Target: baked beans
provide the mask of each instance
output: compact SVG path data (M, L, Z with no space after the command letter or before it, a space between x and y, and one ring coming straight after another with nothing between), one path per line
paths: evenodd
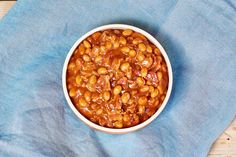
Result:
M68 64L66 79L68 93L74 105L81 114L91 121L101 126L112 128L125 128L133 126L143 122L152 116L158 109L162 103L166 95L168 84L168 72L166 63L159 49L154 45L143 35L130 29L124 30L115 29L96 32L85 39L81 42L74 52Z

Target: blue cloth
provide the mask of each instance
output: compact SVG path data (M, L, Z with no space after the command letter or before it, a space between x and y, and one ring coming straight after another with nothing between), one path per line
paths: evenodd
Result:
M230 123L236 113L236 2L232 0L192 0L188 1L180 0L155 0L117 1L101 0L97 1L81 0L47 0L43 1L19 0L10 12L0 22L0 157L73 157L77 156L84 157L102 157L106 156L119 157L135 157L139 156L148 157L202 157L206 156L213 142ZM61 76L64 60L69 50L77 39L90 30L98 26L111 23L124 23L134 25L148 31L162 43L170 58L173 67L174 77L174 86L171 98L161 115L147 127L136 132L123 135L110 135L95 131L86 126L78 119L67 105L62 91Z

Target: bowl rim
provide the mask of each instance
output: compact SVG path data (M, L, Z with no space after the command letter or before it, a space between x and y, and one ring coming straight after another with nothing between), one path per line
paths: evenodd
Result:
M63 64L62 79L62 83L64 95L66 99L68 104L76 116L86 124L92 128L93 128L100 131L112 134L122 134L132 132L140 129L143 128L149 124L155 119L158 117L165 107L170 97L172 89L173 83L173 74L171 65L170 61L166 52L160 43L151 35L147 32L137 27L131 25L123 24L110 24L106 25L103 25L95 28L89 31L83 35L77 40L69 51L65 59L64 66ZM103 31L108 29L130 29L143 35L153 44L157 47L158 47L166 62L168 70L168 76L169 78L168 83L168 87L167 92L165 98L160 107L150 118L143 122L137 125L127 128L122 128L118 129L114 128L109 128L101 126L92 122L83 116L75 107L72 102L70 98L67 90L66 77L67 67L70 59L74 51L81 42L86 38L94 33L98 31Z

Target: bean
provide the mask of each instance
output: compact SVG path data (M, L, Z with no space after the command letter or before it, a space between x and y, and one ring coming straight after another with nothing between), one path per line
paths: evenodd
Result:
M153 107L158 107L159 105L159 100L158 99L153 103Z
M70 70L75 68L75 66L76 66L74 62L71 62L70 64L69 62L68 69L70 69Z
M82 83L82 77L79 75L77 75L76 78L76 84L79 85Z
M153 61L152 57L148 57L146 58L142 61L142 65L147 68L150 68L153 63Z
M106 125L107 121L103 118L99 118L98 123L99 121L99 125L104 126Z
M96 90L94 86L94 85L88 83L87 85L86 83L86 88L91 92L95 92Z
M145 57L142 53L138 53L136 57L139 62L140 60L140 62L144 60L145 58Z
M85 47L86 48L90 48L91 46L91 44L86 40L84 40L83 43Z
M92 39L93 40L91 36L89 36L88 38L87 36L87 41L91 43L92 43Z
M120 93L122 89L123 88L119 85L115 86L115 87L113 91L114 95L116 95L120 94Z
M127 78L131 79L132 75L132 69L130 68L129 67L126 73Z
M92 36L92 37L94 40L98 40L101 35L101 33L99 32L95 32Z
M145 41L147 40L145 36L139 33L135 32L132 34L133 37L140 38Z
M117 38L118 37L114 34L113 33L110 37L110 41L113 43Z
M117 41L116 40L113 44L113 46L115 49L119 47L119 42Z
M160 64L163 60L161 56L157 56L157 60Z
M149 45L147 45L147 51L148 53L152 53L152 47Z
M161 53L159 49L157 47L156 49L155 47L154 52L156 55L161 55Z
M138 91L136 90L132 90L131 93L132 96L136 95Z
M86 54L83 55L83 60L87 62L91 61L91 58Z
M105 45L106 49L110 49L112 47L112 43L108 41L107 41Z
M121 33L125 36L130 36L131 35L133 31L131 29L127 29L125 30Z
M122 46L121 51L126 54L129 53L130 49L129 47L123 47Z
M98 93L92 93L92 100L93 102L97 102L100 98Z
M76 58L79 54L80 56L79 47L77 47L74 51L74 58L76 55Z
M120 68L120 59L116 58L114 58L112 62L111 67L112 69L117 70Z
M102 56L100 55L96 57L95 56L94 62L97 64L102 62Z
M100 54L103 55L106 53L106 47L104 46L100 46Z
M91 75L93 76L90 76L89 81L88 79L89 84L95 84L97 81L97 77L95 75Z
M81 69L82 68L83 60L81 58L77 58L79 59L76 59L75 64L76 64L76 68Z
M138 46L139 50L143 52L146 51L146 46L142 43L141 42Z
M152 85L151 81L149 80L147 80L146 83L148 85Z
M92 48L92 53L95 57L96 56L99 54L100 48L101 47L95 46Z
M131 42L135 45L136 45L142 42L142 39L140 38L136 38Z
M159 92L161 93L159 94L163 94L164 90L162 86L161 85L157 85L159 86L157 87Z
M84 94L84 97L87 102L90 102L91 100L91 92L90 91L86 91Z
M128 99L130 100L126 103L130 105L134 104L135 100L131 98L132 99Z
M97 116L98 115L102 114L103 110L104 109L98 109L96 112Z
M126 122L130 121L130 119L129 115L125 114L123 117L123 121Z
M139 116L135 114L133 114L133 124L138 124L139 122Z
M80 107L86 107L88 104L84 98L82 97L79 98L79 103Z
M144 67L142 68L140 73L142 77L146 77L148 69L147 71L147 68Z
M128 104L132 106L130 107L128 111L127 109L127 112L132 113L136 113L137 111L137 105L135 100L135 105L133 104Z
M145 92L149 91L149 86L147 85L145 85L140 88L140 92Z
M122 121L122 115L121 115L119 110L117 110L117 114L116 114L111 117L112 121Z
M134 50L130 50L129 53L130 58L131 57L135 57L136 55L136 51Z
M145 105L147 102L147 97L143 96L138 99L138 104L141 105Z
M153 89L155 90L151 92L151 96L152 98L156 97L159 93L158 89Z
M97 70L98 74L103 75L101 74L106 74L107 73L107 69L103 67L101 67Z
M81 54L82 56L85 52L85 48L83 44L80 44L79 49L80 56Z
M108 111L108 117L109 121L114 122L114 121L118 121L119 116L121 116L121 118L123 117L121 115L116 112L118 111ZM109 107L111 107L113 110L115 108L114 105L115 104L110 104ZM116 113L117 113L117 114L116 115ZM122 120L123 119L121 119L121 120Z
M120 31L118 30L114 30L115 35L116 34L120 34Z
M103 94L103 99L106 101L110 100L110 92L109 91L105 91Z
M128 102L130 98L130 94L127 92L126 92L122 95L121 99L123 104L124 103L127 103Z
M125 72L130 68L130 64L127 62L123 63L122 63L120 67L121 71Z
M142 77L138 77L136 80L137 84L140 86L141 86L145 85L145 81Z
M114 123L114 127L118 128L122 128L123 127L123 123L118 121Z
M160 81L161 80L163 75L162 72L158 71L157 74L158 80Z
M149 86L149 90L151 94L153 92L155 88L153 86Z
M145 111L145 106L141 105L138 107L138 110L139 114L143 114Z
M77 89L74 88L70 89L69 94L70 97L72 97L76 96L76 90Z
M88 47L85 51L85 54L91 54L92 50L89 48Z
M121 36L119 40L119 42L120 44L125 45L127 42L125 38Z
M149 101L150 104L153 104L156 100L155 98L150 98ZM158 100L158 99L157 99Z

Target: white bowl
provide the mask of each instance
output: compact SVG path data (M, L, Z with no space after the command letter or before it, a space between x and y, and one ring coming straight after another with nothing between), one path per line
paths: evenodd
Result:
M65 60L63 69L62 74L62 82L64 94L67 101L69 105L72 110L76 115L78 117L86 124L92 128L101 131L108 133L115 134L122 134L132 132L140 129L146 126L154 120L162 111L165 107L169 99L171 93L173 81L173 77L171 65L168 57L166 53L166 52L159 42L151 35L145 31L139 28L130 25L120 24L108 24L110 25L106 25L98 27L88 32L78 39L70 50ZM71 100L68 93L67 88L66 79L66 75L68 63L73 53L79 44L86 38L96 32L99 31L107 30L108 29L130 29L136 32L138 32L142 34L152 43L157 47L159 48L164 58L167 65L168 71L168 75L169 79L167 93L165 98L162 104L159 109L155 112L155 114L145 121L135 126L134 126L127 128L116 129L114 128L109 128L101 126L92 122L86 118L76 109Z

